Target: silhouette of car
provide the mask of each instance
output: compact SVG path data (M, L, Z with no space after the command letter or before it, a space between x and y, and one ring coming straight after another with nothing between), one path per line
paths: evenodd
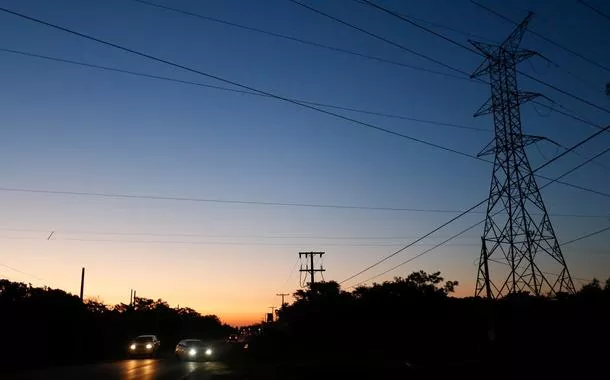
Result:
M160 342L155 335L140 335L130 342L128 348L128 352L129 356L145 356L152 357L156 356L160 346Z
M175 356L180 360L209 360L215 357L215 351L211 344L202 341L198 339L185 339L180 341L177 345L175 349Z
M232 343L238 343L239 335L237 334L232 334L227 338L227 342Z

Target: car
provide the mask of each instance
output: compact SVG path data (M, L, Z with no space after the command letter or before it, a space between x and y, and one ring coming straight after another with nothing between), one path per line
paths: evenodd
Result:
M180 360L194 361L195 360L209 360L215 357L215 351L211 344L203 342L202 340L196 339L182 339L177 345L175 349L175 356Z
M239 335L237 334L232 334L227 338L227 342L230 343L238 343Z
M129 356L145 356L152 357L156 356L160 346L160 342L156 335L141 335L138 336L130 342L128 348L128 352Z

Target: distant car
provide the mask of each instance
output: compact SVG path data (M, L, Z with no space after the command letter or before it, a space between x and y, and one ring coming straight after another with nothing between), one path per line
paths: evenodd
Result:
M239 337L239 335L237 334L232 334L228 337L227 342L232 343L238 343Z
M198 339L185 339L180 341L177 345L175 349L175 356L180 360L209 360L214 358L216 353L214 347L210 344L202 341Z
M160 346L160 342L155 335L140 335L133 340L129 343L128 350L129 356L145 356L152 357L156 356Z

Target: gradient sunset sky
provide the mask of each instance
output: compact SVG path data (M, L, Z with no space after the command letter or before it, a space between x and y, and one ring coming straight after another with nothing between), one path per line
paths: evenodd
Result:
M97 297L109 304L129 301L130 288L140 295L218 315L226 322L239 325L259 321L270 306L279 304L278 292L294 292L299 286L298 251L324 251L325 279L341 281L413 240L488 196L492 165L367 128L274 99L118 73L26 56L15 51L89 63L227 88L226 84L158 63L0 12L0 208L0 277L78 292L81 267L87 267L86 297ZM475 155L492 139L492 116L473 118L473 113L489 98L490 89L484 84L330 51L160 9L129 0L1 0L0 6L263 90L291 98L451 124L439 125L332 109L327 110ZM286 0L151 0L198 14L453 75L461 75L336 23ZM530 29L609 68L610 21L574 1L480 1L513 20L521 20L530 9L536 12ZM302 0L309 5L470 73L481 63L481 58L356 1ZM386 0L378 2L464 44L468 38L497 42L510 33L514 26L465 0L400 1ZM610 73L527 32L521 46L538 51L554 63L535 57L519 65L522 71L604 107L610 108L604 89ZM610 225L610 198L554 183L542 192L560 243ZM376 280L408 275L414 270L441 271L446 278L459 281L458 295L472 295L482 230L482 226ZM596 130L539 105L527 104L522 107L523 132L547 137L564 146L571 146ZM574 278L610 277L609 233L567 245L563 251ZM84 196L22 191L39 190L160 196L164 197L418 209L423 211L347 209ZM409 258L484 218L482 207L383 264L345 284L344 289ZM521 90L541 92L557 103L556 108L606 126L610 115L523 77L519 80ZM610 189L610 153L563 179L570 183L607 193ZM608 147L610 136L606 133L540 172L554 178ZM527 148L534 168L563 150L548 142ZM602 0L587 1L610 14L610 5Z

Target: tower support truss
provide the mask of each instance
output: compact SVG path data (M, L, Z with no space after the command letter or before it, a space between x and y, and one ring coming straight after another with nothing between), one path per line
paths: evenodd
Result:
M493 114L495 138L479 155L494 154L494 162L478 269L475 295L496 298L512 293L526 292L537 295L555 295L559 293L573 293L575 289L524 148L529 144L534 143L541 137L524 135L521 127L520 105L536 97L535 93L518 92L516 65L536 53L519 48L524 32L533 15L529 14L499 46L470 41L487 59L473 72L472 77L488 76L491 84L491 97L474 116Z

